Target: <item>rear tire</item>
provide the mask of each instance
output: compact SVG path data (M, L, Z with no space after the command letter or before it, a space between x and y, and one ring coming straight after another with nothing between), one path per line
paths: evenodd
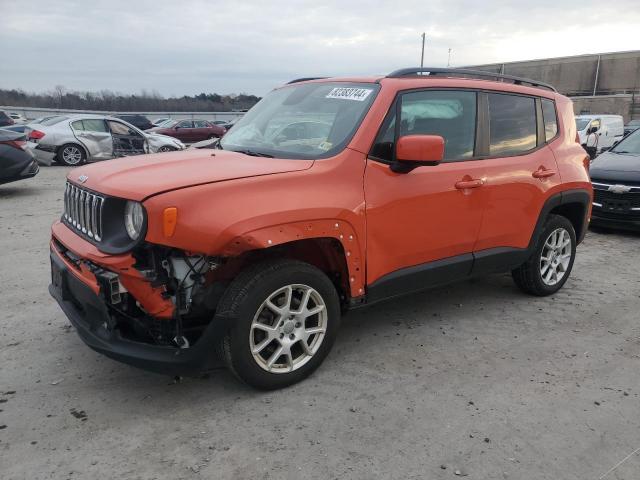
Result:
M83 148L76 144L65 144L59 148L56 157L57 162L63 165L70 166L78 166L84 164L86 161L86 156L85 152Z
M164 145L166 146L163 146L158 149L158 151L159 153L176 151L177 149L173 147Z
M512 271L513 280L520 289L526 293L538 296L546 296L556 293L565 283L570 275L575 258L577 241L573 226L567 218L557 215L550 215L547 219L535 245L534 250L530 258L520 266Z
M241 273L232 281L219 303L216 316L231 322L231 326L217 348L223 361L235 376L252 387L268 390L286 387L302 380L312 373L322 362L329 352L338 332L340 321L340 303L335 287L327 276L314 266L295 260L273 260L254 265Z

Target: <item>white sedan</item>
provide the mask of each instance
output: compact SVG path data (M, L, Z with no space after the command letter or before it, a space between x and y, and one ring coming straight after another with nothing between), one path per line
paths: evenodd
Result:
M133 125L115 117L96 115L79 115L57 116L29 128L27 145L41 164L50 165L55 161L64 165L75 166L90 161L103 160L132 155L182 150L186 147L181 141L169 136L141 131Z

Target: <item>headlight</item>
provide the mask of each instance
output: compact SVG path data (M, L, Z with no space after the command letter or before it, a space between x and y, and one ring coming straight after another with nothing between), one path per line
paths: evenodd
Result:
M125 226L127 233L132 240L137 240L140 236L142 232L144 221L144 211L142 206L140 203L133 201L127 201L125 208L124 219Z

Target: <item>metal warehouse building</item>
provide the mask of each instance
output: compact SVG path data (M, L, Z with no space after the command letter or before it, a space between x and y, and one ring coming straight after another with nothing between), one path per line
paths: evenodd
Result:
M520 76L553 84L559 92L572 97L576 115L581 113L622 114L626 122L633 118L640 118L640 51L606 53L504 63L470 66L474 69Z

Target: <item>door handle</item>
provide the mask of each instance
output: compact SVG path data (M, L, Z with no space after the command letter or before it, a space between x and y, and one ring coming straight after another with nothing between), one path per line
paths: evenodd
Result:
M535 178L540 178L538 179L547 178L553 176L557 173L556 172L555 170L543 168L539 168L539 169L533 172L532 175Z
M484 183L485 182L481 179L474 179L470 180L464 180L456 182L455 185L456 188L462 190L481 187Z

